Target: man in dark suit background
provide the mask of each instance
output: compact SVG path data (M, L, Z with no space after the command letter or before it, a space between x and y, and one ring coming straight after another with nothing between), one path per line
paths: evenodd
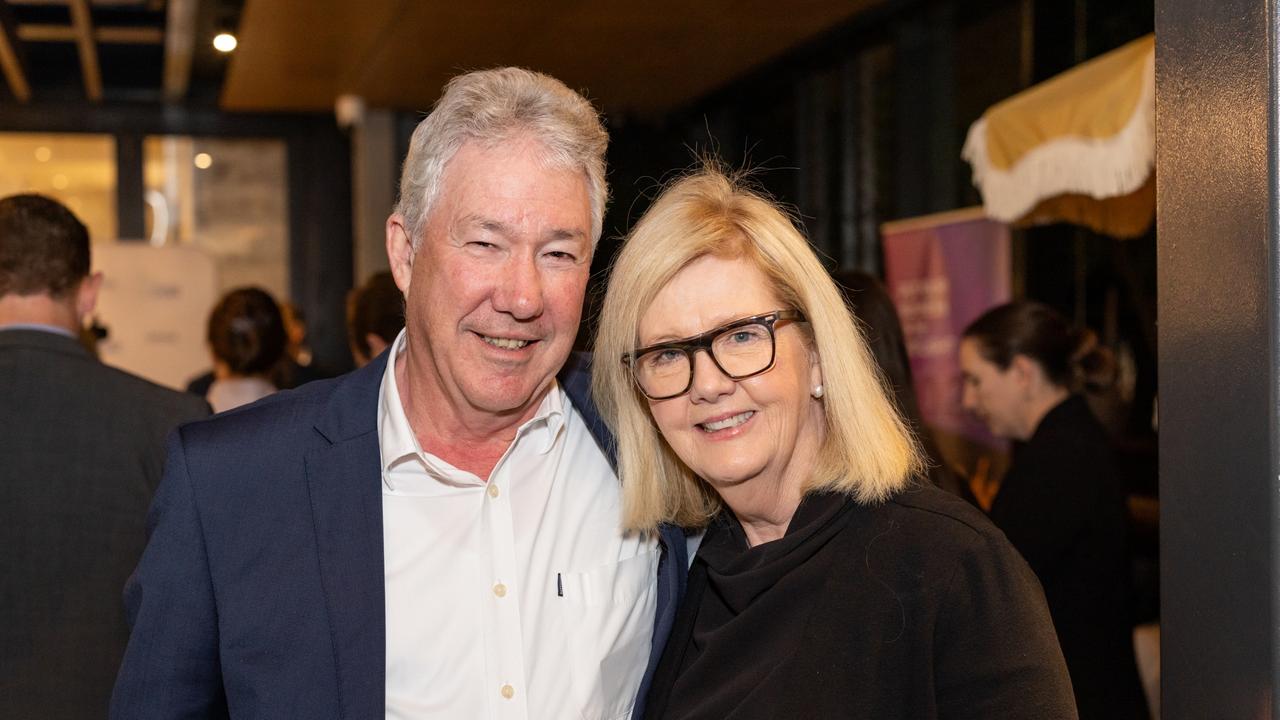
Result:
M102 277L91 273L88 231L69 210L50 198L18 194L0 200L0 621L0 718L84 718L105 716L114 677L128 637L120 591L143 549L146 509L161 477L165 435L179 423L208 415L208 406L196 397L166 389L97 361L77 340L85 318L93 310Z
M405 329L378 358L350 374L277 394L237 411L183 427L175 436L153 510L149 543L125 594L134 628L111 703L115 718L232 717L378 718L629 717L670 631L688 565L685 538L671 527L656 536L622 530L620 485L612 466L612 443L590 399L589 361L572 350L607 196L604 162L607 135L591 103L551 77L512 67L456 76L413 136L404 166L398 206L386 223L388 256L395 284L405 299Z

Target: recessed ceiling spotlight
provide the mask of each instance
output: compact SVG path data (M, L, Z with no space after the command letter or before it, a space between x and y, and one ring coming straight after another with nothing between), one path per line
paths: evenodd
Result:
M213 164L213 160L210 154L202 152L196 154L193 159L194 165L200 169L207 169Z
M228 32L219 32L212 41L215 49L223 53L229 53L236 49L238 42L236 36Z
M61 190L67 188L69 184L68 178L62 174L53 175L52 182L53 188Z
M40 146L35 149L35 159L39 162L46 162L50 160L52 155L52 152L50 148L46 146Z

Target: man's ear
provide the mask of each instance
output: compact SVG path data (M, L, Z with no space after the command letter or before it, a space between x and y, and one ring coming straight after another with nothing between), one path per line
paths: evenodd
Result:
M412 277L412 268L415 250L403 217L399 214L392 214L386 221L386 250L392 275L397 286L403 294L407 295Z
M84 318L88 317L94 310L103 281L103 272L96 272L85 277L76 289L75 296L76 324L83 325Z

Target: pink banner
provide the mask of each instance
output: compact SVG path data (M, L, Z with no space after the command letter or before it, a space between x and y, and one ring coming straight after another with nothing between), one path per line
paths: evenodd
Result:
M986 310L1010 300L1010 237L1007 225L983 217L980 207L885 224L882 228L887 286L901 318L923 421L928 425L990 445L998 445L980 422L965 414L960 406L960 376L957 358L958 341L964 328Z

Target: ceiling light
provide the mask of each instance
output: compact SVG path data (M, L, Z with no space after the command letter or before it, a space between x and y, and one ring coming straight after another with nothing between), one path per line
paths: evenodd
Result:
M213 160L210 154L202 152L195 155L193 161L195 166L200 169L207 169L212 165Z
M213 40L214 47L219 51L225 53L229 53L236 49L238 43L237 39L233 34L226 32L220 32Z
M60 190L65 189L69 184L68 178L62 174L53 175L52 182L53 187Z
M38 162L46 162L50 160L52 155L52 152L50 148L46 146L40 146L35 149L35 157Z

